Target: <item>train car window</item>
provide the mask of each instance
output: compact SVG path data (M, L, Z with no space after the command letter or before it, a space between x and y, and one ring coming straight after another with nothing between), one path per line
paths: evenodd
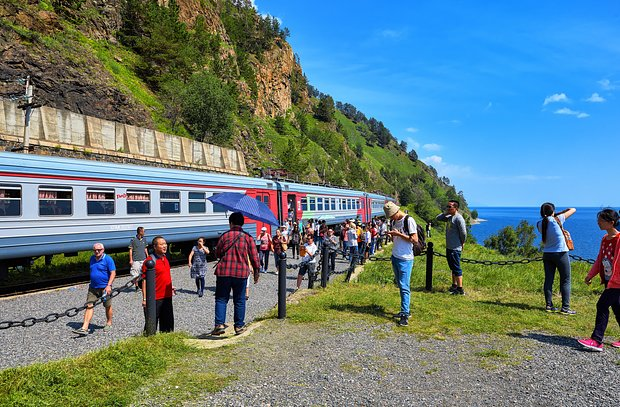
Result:
M324 209L323 201L324 201L322 197L318 197L320 198L317 198L317 210L319 211L323 211Z
M218 204L213 203L212 205L214 214L215 213L224 213L228 211L225 207ZM220 194L214 193L216 194L212 194L212 196L216 196ZM260 201L259 197L257 195L256 199Z
M206 209L205 192L189 192L189 213L205 213Z
M307 198L301 198L301 205L302 211L307 211L308 209Z
M334 211L336 210L336 198L331 198L331 210Z
M346 199L341 199L340 201L341 205L340 210L346 210Z
M260 202L262 202L262 196L258 195L257 195L255 199Z
M316 209L316 198L314 197L310 197L309 200L309 210L311 211L315 211Z
M20 185L6 185L0 184L0 216L21 216L21 203L22 193Z
M180 213L180 191L160 191L160 211L162 214L167 213L165 214L176 213Z
M263 203L268 206L269 206L269 197L268 195L264 195L263 198Z
M361 208L360 201L359 199L355 200L356 208L356 209L360 209Z
M87 210L87 215L115 215L115 190L94 189L88 188L86 192Z
M39 216L68 216L72 215L72 201L73 193L72 188L68 187L54 186L48 187L39 187Z
M127 190L127 214L150 214L150 191Z

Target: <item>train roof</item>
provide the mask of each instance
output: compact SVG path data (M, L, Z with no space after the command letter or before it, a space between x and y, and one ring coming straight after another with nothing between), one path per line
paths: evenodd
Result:
M102 179L135 182L196 185L197 186L209 185L243 189L252 188L273 188L274 181L251 177L185 169L178 169L146 166L70 158L44 156L31 154L0 152L0 171L15 172L37 175L43 172L61 177L89 179Z

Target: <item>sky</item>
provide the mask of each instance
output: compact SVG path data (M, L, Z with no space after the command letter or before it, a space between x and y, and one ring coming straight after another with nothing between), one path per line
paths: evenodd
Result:
M254 0L259 14L275 16L290 32L289 42L300 59L301 66L311 85L339 101L352 104L367 116L382 121L398 141L406 141L409 150L414 148L421 160L448 178L458 191L462 191L470 207L483 206L538 206L547 201L563 206L620 207L619 147L620 139L620 1L522 0L517 2L477 0L333 1Z

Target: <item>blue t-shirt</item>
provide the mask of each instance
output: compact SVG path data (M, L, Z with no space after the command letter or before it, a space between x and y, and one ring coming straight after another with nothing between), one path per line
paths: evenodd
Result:
M543 252L548 253L568 252L569 251L564 237L561 229L554 217L548 217L549 223L548 221L546 236L546 241L544 247ZM556 215L562 225L565 221L565 217L562 213L562 215ZM537 222L537 228L541 234L542 232L542 220Z
M108 285L109 277L112 271L115 271L115 264L112 258L108 256L104 253L101 259L97 260L95 255L92 255L90 259L90 287L98 289L100 288L104 288Z

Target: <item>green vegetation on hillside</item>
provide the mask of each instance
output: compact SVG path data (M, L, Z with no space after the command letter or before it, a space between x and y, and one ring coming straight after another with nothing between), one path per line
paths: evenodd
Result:
M0 21L0 33L17 40L37 54L37 58L53 58L55 65L71 65L72 72L85 74L75 80L93 80L100 86L115 88L149 113L157 130L243 150L248 168L256 175L265 168L284 169L290 178L302 181L319 182L384 193L398 198L401 203L412 205L425 220L432 219L448 199L458 199L464 212L469 213L463 193L456 191L447 178L440 178L434 169L419 161L416 152L394 138L390 131L379 119L367 116L350 103L336 102L332 96L322 93L308 82L299 65L299 57L295 55L295 68L285 73L289 81L291 108L272 117L260 117L255 114L259 103L259 92L270 92L259 87L258 73L263 64L285 47L289 33L275 18L259 15L249 0L206 0L186 5L186 0L171 0L163 7L157 0L127 0L119 4L118 15L110 16L110 10L82 0L43 0L35 5L22 0L10 0ZM115 37L104 39L92 31L119 23L118 30L106 33ZM182 5L198 12L190 18L181 19ZM32 24L26 27L28 19L10 17L18 11L30 17ZM40 13L49 13L52 24L47 24ZM96 69L110 74L98 77Z

